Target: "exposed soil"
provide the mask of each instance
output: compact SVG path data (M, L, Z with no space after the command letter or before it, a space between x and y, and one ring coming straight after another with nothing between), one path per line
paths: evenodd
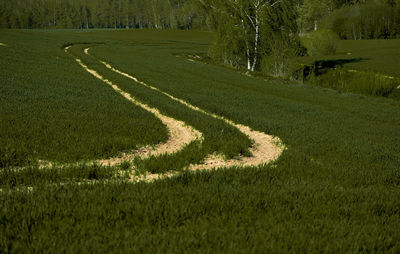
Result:
M0 46L8 47L8 45L4 43L1 43L0 41Z
M253 145L249 149L252 155L251 157L238 156L234 159L226 160L221 156L214 154L208 156L203 163L194 165L189 165L188 170L192 171L236 167L258 166L270 163L277 159L281 155L285 148L279 138L268 135L262 132L256 131L245 125L239 124L220 116L208 112L181 99L177 98L130 75L116 69L106 62L101 61L107 68L119 74L129 78L138 83L161 93L193 110L197 111L217 119L222 120L228 124L235 127L246 135L253 141ZM183 122L161 114L158 109L154 108L142 103L127 93L120 89L117 85L106 79L97 72L91 69L79 59L75 58L76 62L84 69L92 75L109 85L117 92L136 105L150 112L160 119L167 128L169 132L169 138L166 143L159 144L153 147L149 146L141 148L131 153L124 153L119 157L95 161L100 164L112 166L133 159L137 156L143 159L153 156L176 153L192 142L197 141L203 142L204 139L202 133L190 126L188 126ZM131 170L129 182L152 182L161 179L170 178L179 175L181 172L172 171L162 174L147 174L139 176L135 176L135 169ZM51 166L52 162L42 162L42 166ZM67 54L71 46L67 46L64 50ZM89 48L85 48L84 52L89 55ZM33 189L29 186L28 192Z
M106 79L97 72L91 69L83 63L80 59L76 58L77 63L88 72L95 77L101 80L112 87L117 92L129 101L151 113L161 120L168 130L169 132L169 137L167 142L159 144L153 147L149 146L141 148L132 153L125 153L118 157L114 158L100 160L96 161L99 164L112 166L128 160L132 160L137 156L143 159L153 156L164 154L173 154L183 149L187 145L197 140L202 142L204 136L200 132L192 127L187 125L183 122L161 114L158 109L149 106L140 102L129 94L120 89L117 85ZM66 47L65 49L66 53L70 47ZM88 48L84 50L87 52Z
M109 69L132 80L153 90L157 91L182 104L193 110L203 113L214 118L222 120L238 129L250 138L254 142L252 147L248 148L252 155L251 157L246 157L240 156L236 159L226 160L220 156L216 155L210 155L202 164L192 165L189 166L189 170L193 171L200 170L207 170L221 168L236 167L257 166L270 163L278 158L285 149L279 138L268 135L262 132L256 131L247 126L241 124L237 124L230 120L212 113L210 113L181 99L175 97L167 93L136 78L113 67L109 64L103 61L99 61ZM171 177L179 173L169 172L165 174L149 174L138 177L131 177L131 180L137 182L142 181L151 182L158 179ZM89 47L84 52L89 55Z

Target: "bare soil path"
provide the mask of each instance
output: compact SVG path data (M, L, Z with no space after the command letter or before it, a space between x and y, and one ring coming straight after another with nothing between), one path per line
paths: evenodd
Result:
M256 131L245 125L235 123L228 119L206 111L183 100L175 97L128 74L116 69L106 62L101 61L107 68L136 82L151 89L159 92L195 111L197 111L217 119L222 120L228 124L235 127L249 137L254 143L249 149L252 155L251 157L247 157L239 156L235 159L226 160L220 156L216 154L209 155L202 164L189 165L188 170L192 171L236 167L259 166L275 161L282 153L285 149L279 138L268 135L262 132ZM203 142L204 138L201 132L183 122L161 114L158 109L149 106L141 102L122 90L115 84L87 66L78 57L74 60L84 69L93 76L107 84L129 101L153 114L162 121L169 131L169 138L166 142L153 147L144 147L132 153L123 154L119 157L95 161L100 164L113 166L122 162L132 160L137 156L143 159L152 156L157 156L163 154L172 154L184 149L184 147L192 142L197 141ZM171 171L163 174L148 174L140 176L135 176L133 168L130 177L130 182L152 182L156 180L177 176L180 172ZM24 187L15 189L15 191L23 191L32 192L33 187ZM76 184L94 184L98 181L83 181ZM43 162L43 166L51 166L52 162ZM63 48L67 54L71 46ZM84 50L85 54L89 55L89 48ZM5 46L1 42L0 46Z
M132 160L137 156L143 159L153 156L158 156L164 154L173 154L183 149L187 145L194 141L198 141L202 142L204 136L199 131L192 127L187 125L183 122L161 114L158 109L149 106L139 101L127 93L120 89L117 85L106 79L97 72L91 69L83 63L80 59L76 58L75 60L79 65L93 76L109 85L126 99L149 112L161 120L161 122L165 125L169 132L169 137L166 143L159 144L154 147L143 147L132 153L126 153L119 157L95 161L100 164L112 166L128 160ZM65 48L65 52L68 52L70 46Z
M139 79L117 69L105 62L98 60L109 69L134 81L135 82L165 95L171 99L178 102L195 111L197 111L217 119L222 120L228 124L235 127L249 137L254 143L249 149L252 155L251 157L240 157L237 159L226 160L220 156L216 155L211 155L207 157L204 163L195 165L190 165L188 169L192 171L201 170L207 170L221 168L238 167L257 166L269 163L277 159L281 155L285 148L282 144L279 138L268 135L262 132L256 131L245 125L235 123L232 121L223 117L206 111L185 101L165 92L158 88L139 80ZM132 178L133 181L145 181L149 182L157 179L174 176L177 173L171 172L164 174L150 174L139 177ZM85 54L90 55L89 48L84 49Z
M0 46L8 47L8 45L4 43L1 43L0 41Z

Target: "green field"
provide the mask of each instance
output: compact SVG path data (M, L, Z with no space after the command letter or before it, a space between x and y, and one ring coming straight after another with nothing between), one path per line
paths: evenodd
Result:
M392 39L390 40L341 40L338 46L337 53L334 55L314 57L309 57L303 58L303 61L308 62L323 60L345 60L340 64L349 69L353 69L363 71L372 71L397 77L400 77L400 39Z
M400 40L395 39L389 40L361 40L357 41L349 40L343 40L339 42L337 52L333 55L301 57L297 59L302 65L315 67L316 76L311 78L308 83L327 88L331 88L343 93L355 93L376 96L388 97L393 99L400 100L400 64Z
M1 30L0 42L9 46L0 46L1 89L0 98L0 155L0 252L291 252L383 252L396 253L400 251L400 116L400 102L392 99L339 92L330 89L283 80L249 76L224 67L189 61L179 55L205 55L214 38L213 33L194 31L111 30L76 31L72 30L29 31L25 30ZM135 166L152 173L181 170L181 175L153 183L129 183L125 177L115 177L115 171L129 169L130 163L110 167L88 164L71 164L39 169L38 160L65 162L85 161L116 156L119 152L166 141L169 132L154 116L124 99L103 82L90 75L78 65L75 57L142 102L158 109L166 115L185 122L203 133L204 143L192 143L176 154L134 161ZM100 63L99 59L108 62L118 69L207 111L222 116L260 131L280 138L286 149L277 161L271 164L249 168L238 167L192 173L185 170L190 163L199 163L210 153L221 153L227 158L247 155L251 140L236 129L222 121L192 110L160 93L111 71ZM376 71L395 76L397 69L384 67L370 55L375 64L367 65L368 61L353 62L354 66L369 66ZM348 41L343 50L351 47L352 57L367 57L369 51L356 51L357 46ZM65 45L72 45L69 55L63 51ZM92 57L85 54L82 50L89 47Z
M60 48L64 40L53 33L43 32L33 36L31 32L21 32L17 33L3 30L1 38L11 47L0 47L0 66L1 70L0 77L2 81L0 96L1 109L0 114L0 137L1 147L0 166L15 165L23 165L27 163L33 163L37 160L70 161L83 160L115 155L124 150L131 149L144 144L155 144L167 139L167 133L159 120L115 94L101 82L88 75L69 57ZM149 125L153 127L155 132L145 132Z

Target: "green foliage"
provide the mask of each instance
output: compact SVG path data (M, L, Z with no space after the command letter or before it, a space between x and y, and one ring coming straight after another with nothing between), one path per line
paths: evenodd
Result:
M99 181L95 184L79 184L55 185L50 178L58 173L49 173L49 179L33 185L36 180L24 181L36 173L20 173L18 183L32 183L34 190L26 191L18 187L10 189L4 184L0 193L0 252L245 252L294 252L298 253L345 252L399 252L400 234L398 229L400 185L399 161L400 157L400 126L399 103L392 100L339 93L328 89L281 81L250 77L226 68L188 61L174 56L188 52L198 55L206 55L212 32L142 31L95 31L88 33L76 31L10 31L2 40L12 46L12 38L17 38L19 48L28 43L35 45L47 40L53 43L47 49L55 55L62 43L93 40L107 44L94 46L91 51L97 57L103 57L118 68L195 105L261 131L280 137L287 149L274 165L255 168L233 169L194 173L184 172L181 176L151 184ZM239 150L217 147L229 141L228 146L244 147L249 141L222 123L192 111L130 81L115 77L89 58L84 58L85 62L123 87L142 100L179 119L186 121L203 132L209 147L234 153ZM82 71L75 74L85 82L88 74ZM53 181L69 181L70 177L65 175ZM65 67L76 64L71 59ZM88 179L89 170L81 178ZM42 63L49 59L38 59ZM35 53L26 48L30 55Z
M87 0L83 1L65 0L60 1L50 0L16 0L12 2L5 0L0 0L0 28L73 28L78 29L101 28L163 28L182 29L201 28L204 22L203 17L198 15L191 0Z
M178 29L199 29L210 28L218 30L220 26L234 21L236 26L242 27L241 19L246 27L251 23L246 17L255 17L255 9L252 5L256 4L274 6L272 13L270 7L259 9L261 15L279 13L279 22L285 24L275 31L282 29L290 33L297 34L297 30L303 33L322 28L332 29L343 39L400 38L400 2L396 0L297 0L263 1L247 0L233 1L211 0L89 0L82 1L68 0L57 1L53 0L13 0L0 0L0 28L73 28L78 29L101 28L148 28L163 29L167 28ZM293 13L290 22L297 22L298 28L294 29L285 21L289 8ZM249 31L236 35L248 37L254 37ZM277 21L269 19L267 23L271 24ZM224 29L237 29L232 26Z
M333 1L329 0L304 0L302 5L298 5L298 19L297 21L301 29L301 31L305 32L316 31L319 27L318 25L320 20L325 16L329 14L329 13L332 8Z
M274 38L263 41L266 46L267 51L261 61L261 72L264 74L276 77L281 77L290 78L295 71L297 67L296 57L302 54L304 50L304 48L300 43L297 37L293 37L289 35L281 34L277 34Z
M342 39L351 39L355 40L366 39L378 39L399 38L400 34L400 1L396 0L354 0L344 1L340 0L336 1L329 0L302 0L297 9L298 12L297 21L302 33L319 30L320 28L333 30Z
M400 1L367 1L366 3L344 7L334 11L331 15L327 16L323 19L324 26L331 29L337 33L341 39L350 39L354 40L367 39L377 39L400 38Z
M215 61L221 63L234 67L246 69L246 63L247 59L246 52L246 41L247 39L240 27L238 27L233 19L226 19L224 23L218 25L218 33L217 41L212 44L208 52L210 57Z
M291 68L289 59L296 55L299 49L297 33L296 18L296 12L292 1L253 1L249 0L243 1L228 1L208 0L203 2L204 6L209 6L209 12L214 14L214 26L218 35L217 40L210 50L210 55L215 61L249 71L261 71L277 76L286 76Z
M301 41L307 50L307 53L312 56L330 55L335 54L338 46L339 39L337 35L332 31L323 29L323 30L314 31L301 37Z

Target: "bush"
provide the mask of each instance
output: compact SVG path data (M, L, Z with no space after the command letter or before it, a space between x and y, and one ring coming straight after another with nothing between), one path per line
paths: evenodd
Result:
M335 54L338 46L339 38L337 34L330 30L319 30L308 34L301 38L301 42L307 50L308 54L311 56L330 55Z
M298 67L295 58L300 55L304 55L306 50L302 46L297 36L296 37L288 36L282 34L273 37L266 40L262 41L262 43L266 49L262 54L261 63L261 71L262 73L276 77L292 78L294 72Z

